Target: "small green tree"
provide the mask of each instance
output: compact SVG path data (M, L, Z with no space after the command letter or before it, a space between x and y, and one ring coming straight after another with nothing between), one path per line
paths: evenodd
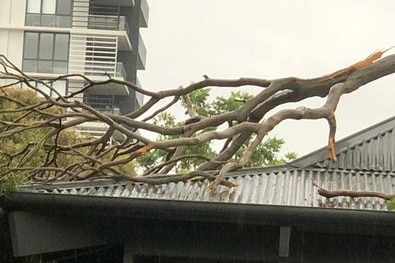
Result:
M210 94L210 89L199 89L189 94L189 98L194 107L194 109L199 116L208 117L217 115L238 109L249 99L253 97L250 93L238 91L231 93L229 97L220 96L211 102L209 98ZM296 153L292 152L286 154L282 157L278 157L285 140L274 137L269 137L258 146L252 155L246 167L266 166L282 164L297 157ZM201 164L217 155L221 150L215 149L215 145L206 142L192 146L186 148L184 155L188 157L180 160L175 167L175 173L185 173L196 169ZM149 173L158 172L163 165L158 165L165 162L168 154L169 153L158 148L147 153L138 159L139 164ZM162 112L154 119L154 124L166 127L175 127L182 126L183 122L178 122L175 116L168 112ZM234 159L240 158L253 137L245 141L244 145L240 147L234 156ZM180 138L179 136L162 136L157 137L157 140L166 140ZM206 128L196 135L211 130L216 128ZM185 100L181 103L185 106ZM231 122L229 125L233 125Z
M46 136L50 131L50 128L23 129L23 128L41 121L45 121L51 117L51 113L59 113L60 109L54 106L48 107L44 104L40 107L44 110L40 113L31 110L28 114L25 110L31 106L40 104L43 100L37 96L35 92L31 89L11 88L2 89L3 94L0 98L0 131L1 135L0 140L0 195L5 193L13 189L17 186L33 178L37 180L48 181L55 180L69 180L65 172L63 177L53 176L57 171L66 169L71 166L82 165L86 163L103 162L111 160L112 151L110 150L104 154L97 160L89 160L86 155L89 151L89 147L84 148L74 152L67 153L53 151L54 149L53 145L61 146L70 145L86 141L88 138L80 135L76 130L61 129L56 135ZM47 172L32 174L31 169L18 169L16 168L23 157L30 153L34 145L42 142L42 145L28 161L24 166L36 168L44 164L55 169ZM135 162L119 165L115 167L120 172L131 176L135 175ZM12 130L8 129L17 123L18 128ZM48 115L42 114L47 111ZM45 141L41 140L46 137Z
M0 139L0 194L12 189L26 180L26 174L22 171L18 173L11 171L10 168L13 164L18 162L20 158L13 158L15 154L22 151L26 148L26 144L39 140L46 132L45 128L38 130L28 130L16 133L8 133L8 137L3 135ZM39 103L39 100L35 93L31 90L14 88L8 88L1 91L5 94L0 100L0 109L2 113L0 115L0 132L4 134L9 131L7 125L11 123L22 122L26 125L38 121L43 118L34 112L24 117L22 112L18 111L18 108L25 107L29 105L33 105ZM42 158L41 154L30 159L31 166L37 164L38 160Z

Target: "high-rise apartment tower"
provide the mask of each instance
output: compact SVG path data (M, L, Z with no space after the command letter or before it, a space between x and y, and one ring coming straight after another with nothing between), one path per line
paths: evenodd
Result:
M139 32L140 27L147 27L148 17L148 6L146 0L0 0L0 53L4 55L29 75L40 77L51 77L63 74L71 74L76 73L85 75L94 80L103 80L111 77L129 81L138 85L137 70L145 69L145 62L146 50ZM125 114L139 107L142 102L142 95L137 93L125 86L109 84L92 88L82 94L79 99L97 110L107 112ZM82 88L84 84L81 80L58 81L54 84L57 91L63 94L69 94ZM81 129L89 133L102 132L104 128L92 123Z

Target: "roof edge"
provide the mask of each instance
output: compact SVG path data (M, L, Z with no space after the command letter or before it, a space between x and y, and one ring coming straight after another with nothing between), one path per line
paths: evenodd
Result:
M306 226L311 223L320 226L328 224L344 227L348 225L362 225L393 226L395 212L339 209L272 205L241 204L228 203L206 202L148 199L108 198L110 197L61 195L38 193L14 193L6 198L0 199L0 205L11 211L40 212L51 216L55 214L71 214L112 217L117 218L136 218L195 221L229 223L249 223L271 225Z
M390 118L389 118L357 132L343 138L335 143L336 155L339 155L340 153L348 148L358 144L364 141L377 136L392 129L394 129L395 125L395 116ZM288 163L289 166L296 168L306 168L324 160L329 159L328 148L325 146L314 151Z

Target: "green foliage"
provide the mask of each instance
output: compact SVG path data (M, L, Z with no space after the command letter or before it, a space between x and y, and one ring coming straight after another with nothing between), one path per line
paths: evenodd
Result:
M30 130L28 131L16 133L11 136L0 138L0 195L12 190L18 185L26 181L26 174L22 172L18 173L11 172L9 169L13 162L17 162L17 159L13 160L11 156L23 150L26 145L26 142L32 141L36 141L47 131L43 130L37 131ZM27 105L37 104L39 101L34 92L26 89L22 90L13 88L9 88L4 90L9 98L21 101ZM24 106L25 105L20 105L11 100L0 98L0 110L14 110ZM2 112L0 115L0 121L9 122L13 122L23 114L20 112ZM39 116L33 112L22 121L27 124L39 119ZM2 123L0 125L0 132L6 132L6 126ZM29 161L34 165L37 162L37 158L33 158Z
M212 114L213 115L219 114L239 109L240 107L244 105L246 101L247 101L253 97L252 95L246 92L236 91L238 92L232 92L230 96L227 98L221 97L217 97L215 101L211 103L214 110Z
M167 152L163 150L159 149L155 149L138 158L137 163L146 169L150 169L155 167L161 163L166 160ZM212 158L215 154L208 143L202 143L204 144L195 145L187 148L185 152L186 156L191 154L204 156L210 158ZM153 121L156 125L160 125L166 127L177 127L183 124L180 122L176 122L176 118L168 112L164 112L159 114L157 118ZM176 173L182 173L190 170L199 166L205 159L197 159L193 158L180 161L176 168ZM165 140L179 138L179 136L159 136L156 140ZM204 93L203 96L198 96L198 100L203 98L205 95ZM202 107L198 109L201 109L205 106L201 103Z
M162 161L166 158L166 152L160 149L157 149L150 151L138 158L137 162L138 162L140 166L144 167L146 169L150 169L158 165Z
M193 102L196 111L199 115L204 116L208 116L210 113L210 106L207 102L209 98L209 89L200 89L190 93L190 98L191 102Z
M36 128L12 133L7 136L0 138L0 195L12 190L19 185L30 179L30 172L26 170L13 171L12 168L19 162L26 152L28 145L32 146L42 140L50 130L47 128ZM12 122L24 125L28 125L47 118L45 115L33 112L26 114L27 111L13 111L31 105L40 103L40 100L32 90L16 88L8 88L1 90L7 95L0 97L0 132L5 132L10 130L8 125ZM73 164L86 162L85 156L78 155L74 152L68 153L55 153L49 148L45 146L38 149L36 153L30 157L25 166L30 167L39 167L43 165L53 167L66 168ZM88 138L80 136L73 130L62 130L59 134L52 136L47 136L45 143L53 144L56 138L57 145L70 145L82 142ZM131 175L135 175L135 163L131 162L126 164L115 167L121 173ZM56 107L47 107L45 111L51 113L59 112L61 110ZM111 159L111 152L99 159L103 162ZM78 150L83 154L87 153L89 149L87 147ZM46 177L51 178L52 175L49 171ZM48 153L50 158L46 158ZM53 159L53 162L47 163Z
M6 194L14 189L19 185L26 181L26 177L23 173L17 174L14 173L9 171L9 169L8 165L10 162L9 158L5 155L1 153L0 154L0 196L4 194Z
M387 209L390 210L395 210L395 199L390 199L392 200L387 201Z
M284 139L279 139L275 137L269 137L259 145L252 155L249 162L246 166L248 167L267 166L276 165L280 165L285 163L296 158L296 153L292 152L290 153L286 153L284 157L280 158L278 156L279 151L284 143ZM247 146L247 143L237 151L236 156L238 158L240 158L244 152Z
M195 111L201 116L208 117L239 109L247 101L253 97L251 94L242 91L232 92L229 97L225 97L221 96L212 101L209 100L210 93L210 89L200 89L189 94L189 98L194 106ZM296 152L288 153L283 157L279 158L278 155L285 140L274 137L267 139L261 143L253 153L250 161L246 167L259 166L265 166L283 164L291 160L296 158ZM159 149L154 149L138 159L138 163L145 169L150 170L166 160L167 152ZM185 155L199 155L210 159L214 157L217 153L214 149L213 145L209 143L203 143L186 148ZM206 160L200 158L183 159L176 164L176 173L184 173L192 170L196 168ZM163 112L157 116L153 123L166 127L176 127L182 125L182 122L177 122L175 116L167 112ZM252 136L235 154L236 159L241 157L249 143L253 138ZM161 136L156 140L164 140L178 138L177 136ZM197 134L198 135L203 132L210 130L207 129ZM210 128L212 131L216 128ZM185 102L181 103L185 106Z

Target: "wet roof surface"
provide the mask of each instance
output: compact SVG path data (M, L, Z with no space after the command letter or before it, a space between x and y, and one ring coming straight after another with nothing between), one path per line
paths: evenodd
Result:
M355 198L343 197L331 198L330 202L317 193L317 188L313 186L313 182L328 190L343 189L365 191L377 191L387 193L395 193L395 174L386 172L339 170L317 169L284 169L277 171L265 172L265 169L253 169L229 176L226 180L237 183L238 187L230 188L219 185L215 196L207 192L208 180L171 183L160 185L151 185L139 183L121 182L114 183L109 181L99 182L84 182L61 184L56 184L46 187L41 186L25 187L19 190L23 192L47 193L67 195L98 196L117 198L133 198L166 200L232 203L266 205L277 205L311 207L319 207L328 206L338 208L375 210L386 211L386 204L384 200L377 198Z

